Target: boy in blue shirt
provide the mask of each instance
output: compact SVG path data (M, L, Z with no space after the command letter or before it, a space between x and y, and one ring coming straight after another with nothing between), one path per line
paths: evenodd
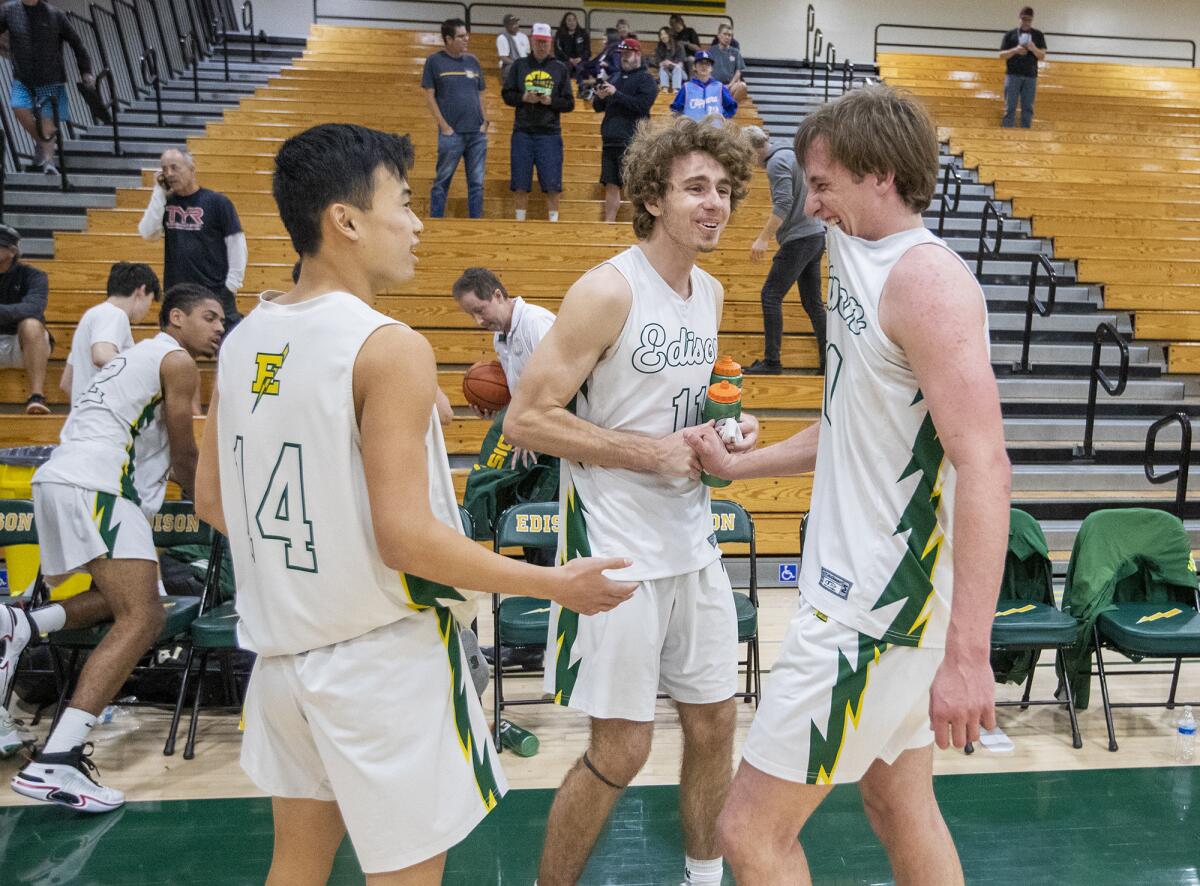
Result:
M697 120L703 120L711 114L718 114L727 119L735 115L738 105L725 85L712 78L713 62L711 53L701 50L694 55L694 77L683 84L671 105L672 114L681 114Z

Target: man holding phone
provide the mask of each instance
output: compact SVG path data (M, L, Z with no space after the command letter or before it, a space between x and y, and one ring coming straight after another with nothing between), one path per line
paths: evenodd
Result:
M226 335L241 319L235 297L243 282L248 258L246 239L236 209L226 195L198 186L194 160L186 149L172 148L163 152L160 163L161 167L149 204L139 224L139 234L146 240L164 239L164 263L163 290L169 289L179 283L197 283L211 291L220 303L224 312Z
M1046 42L1043 32L1032 27L1034 10L1027 5L1019 12L1019 26L1004 34L999 55L1006 60L1005 95L1005 113L1002 123L1003 127L1011 129L1014 125L1018 98L1021 104L1021 128L1031 128L1038 73L1038 63L1046 58Z

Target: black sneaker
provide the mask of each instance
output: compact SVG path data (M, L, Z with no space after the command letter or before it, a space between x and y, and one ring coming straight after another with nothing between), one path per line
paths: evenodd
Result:
M743 374L752 375L778 375L782 374L783 368L781 362L777 361L768 361L764 359L758 359L748 366L743 367Z

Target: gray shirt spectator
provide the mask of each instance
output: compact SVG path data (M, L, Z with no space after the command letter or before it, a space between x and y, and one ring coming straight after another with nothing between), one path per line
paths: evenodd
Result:
M808 191L803 169L798 165L794 151L789 147L776 147L768 153L765 166L771 193L772 213L782 221L775 235L778 243L782 245L793 240L824 233L824 223L803 213Z
M723 46L719 44L708 48L713 60L713 78L724 84L729 85L740 80L739 73L745 69L745 63L739 49L731 45Z

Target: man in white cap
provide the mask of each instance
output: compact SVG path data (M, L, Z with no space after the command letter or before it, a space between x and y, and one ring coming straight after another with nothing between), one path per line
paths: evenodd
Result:
M503 30L496 38L497 54L500 61L500 79L503 84L509 69L516 60L528 56L530 52L530 44L529 39L519 28L520 20L519 16L510 13L503 16Z
M560 114L574 110L575 105L569 72L566 66L552 55L553 37L549 24L535 23L532 29L531 54L513 63L505 78L502 93L505 103L516 109L511 145L511 189L514 194L515 217L519 221L524 221L535 166L539 184L546 197L549 219L556 223L562 186L563 144L561 133Z

